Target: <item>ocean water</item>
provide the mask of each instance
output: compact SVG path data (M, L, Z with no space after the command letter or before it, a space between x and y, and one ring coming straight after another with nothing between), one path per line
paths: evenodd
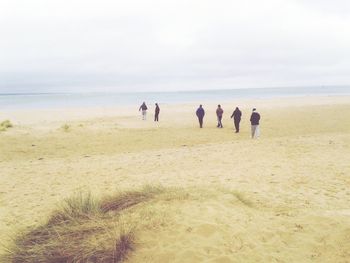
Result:
M325 87L309 87L287 88L265 88L243 89L221 90L189 91L167 92L146 92L124 93L100 93L96 92L92 93L25 93L4 94L0 93L0 109L19 109L52 108L65 108L70 107L74 108L81 107L107 107L131 105L139 105L144 101L148 104L152 104L156 102L163 104L174 104L179 103L202 102L204 103L209 101L217 103L222 103L225 101L231 101L237 99L258 99L280 97L305 96L319 96L350 95L350 86L327 86Z

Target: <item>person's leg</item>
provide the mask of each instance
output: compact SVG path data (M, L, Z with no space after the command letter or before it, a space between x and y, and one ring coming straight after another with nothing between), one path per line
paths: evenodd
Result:
M255 125L251 125L251 138L254 138L255 132L256 125L255 127Z
M256 125L255 136L255 138L258 138L260 135L260 130L259 125Z
M219 119L220 128L223 128L222 121L222 116L220 116Z
M235 120L235 125L236 133L239 133L240 127L239 128L240 124L240 120Z
M252 138L257 138L258 136L258 125L252 125Z
M199 117L199 120L200 128L202 128L203 122L203 118L201 117Z

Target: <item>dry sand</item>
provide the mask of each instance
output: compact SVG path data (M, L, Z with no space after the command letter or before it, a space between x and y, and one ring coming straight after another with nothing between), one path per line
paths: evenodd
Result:
M0 241L5 247L16 233L44 222L59 202L80 189L90 190L96 197L117 191L134 189L147 184L174 187L183 193L183 197L141 205L131 210L131 214L138 223L136 250L129 256L129 262L350 262L350 97L304 97L292 98L239 101L243 114L240 134L235 134L230 116L237 102L224 103L224 129L216 129L215 105L204 104L206 112L204 129L199 129L194 113L197 105L161 105L160 123L154 123L150 113L147 121L142 121L136 108L93 109L27 110L0 112L0 120L10 119L15 126L0 134ZM249 114L254 105L262 115L261 128L261 137L257 140L250 139ZM67 132L61 127L65 124L69 125ZM0 245L0 253L6 249Z

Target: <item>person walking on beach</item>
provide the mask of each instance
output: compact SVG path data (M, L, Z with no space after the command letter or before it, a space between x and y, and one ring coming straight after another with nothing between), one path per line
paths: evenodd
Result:
M155 107L156 105L155 110L155 114L154 121L158 122L159 121L159 117L160 109L158 103L155 103Z
M232 112L231 118L234 118L234 123L236 131L236 133L239 133L239 127L241 119L242 114L238 107L236 107L236 108L233 113Z
M146 116L147 110L148 109L145 103L146 102L143 102L139 109L140 112L142 109L142 120L146 120Z
M223 128L222 121L223 111L224 113L223 109L222 109L220 104L219 104L217 109L216 112L218 122L217 127L219 128Z
M252 113L250 118L251 126L251 136L254 140L254 138L258 138L260 134L259 128L260 114L255 110L257 109L253 108Z
M196 112L196 114L198 118L200 126L201 129L203 125L203 120L205 113L204 109L203 109L202 105L200 105Z

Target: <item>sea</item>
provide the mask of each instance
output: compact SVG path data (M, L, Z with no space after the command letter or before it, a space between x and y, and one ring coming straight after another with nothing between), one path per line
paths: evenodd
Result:
M306 87L256 88L252 88L224 90L179 91L165 92L125 92L121 93L113 92L92 92L70 93L0 93L0 110L25 109L65 108L96 107L109 107L120 106L139 105L144 101L149 104L157 103L162 104L197 103L213 102L218 103L242 99L257 99L287 97L314 96L350 96L350 86L320 86L318 87Z

